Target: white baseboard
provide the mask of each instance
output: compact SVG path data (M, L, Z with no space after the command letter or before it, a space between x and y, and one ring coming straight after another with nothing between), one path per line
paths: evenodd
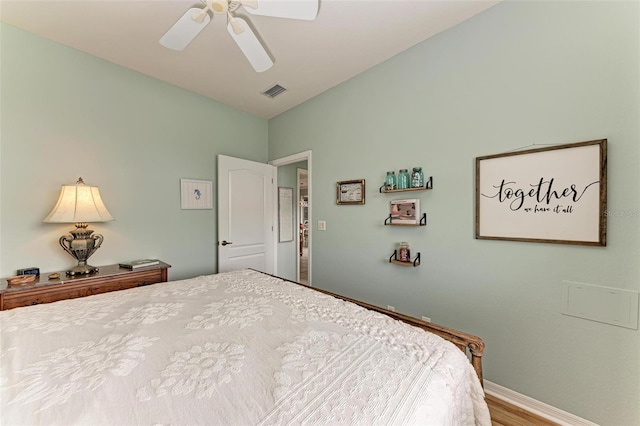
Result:
M597 424L569 413L509 389L486 380L484 380L484 387L485 393L514 405L546 419L564 426L598 426Z

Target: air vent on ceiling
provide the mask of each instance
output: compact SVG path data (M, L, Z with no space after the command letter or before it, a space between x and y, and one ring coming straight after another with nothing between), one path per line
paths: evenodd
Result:
M274 84L273 86L261 92L264 95L272 99L280 95L286 91L287 89L282 86L278 84Z

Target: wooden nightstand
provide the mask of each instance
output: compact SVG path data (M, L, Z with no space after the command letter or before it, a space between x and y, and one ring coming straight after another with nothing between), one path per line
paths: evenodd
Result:
M60 272L60 279L54 280L48 280L49 273L42 274L34 283L26 285L9 287L6 279L0 279L0 310L6 310L14 308L88 296L96 294L126 289L168 281L168 269L172 266L161 261L158 265L132 270L121 268L117 265L100 266L98 272L87 276L67 277L64 271Z

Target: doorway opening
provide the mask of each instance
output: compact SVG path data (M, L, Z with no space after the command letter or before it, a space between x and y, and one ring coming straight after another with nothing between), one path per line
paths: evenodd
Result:
M301 192L300 188L301 184L297 182L296 199L296 216L295 220L299 231L295 233L295 250L291 251L281 252L280 247L276 252L276 258L286 255L287 259L277 259L275 263L279 265L284 264L295 265L296 274L296 279L299 283L306 276L305 284L312 285L312 255L313 251L312 244L313 237L312 226L312 154L310 150L271 161L268 164L278 167L290 165L306 161L306 165L301 165L298 169L306 169L306 206L304 210L301 207L301 202L305 199L300 196ZM306 229L301 229L300 225L305 225L306 222ZM302 252L303 256L300 256L300 248L304 249Z
M309 260L309 219L308 212L309 208L308 185L308 173L307 169L297 168L297 202L298 210L297 214L299 227L299 236L298 249L299 255L297 260L298 282L305 284L309 284L308 260Z

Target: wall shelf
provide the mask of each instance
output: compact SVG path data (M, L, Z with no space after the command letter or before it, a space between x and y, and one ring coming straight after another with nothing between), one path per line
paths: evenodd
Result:
M394 250L394 252L389 259L389 262L395 264L405 266L409 266L416 267L420 265L420 255L419 251L413 261L401 261L397 259L397 250Z
M385 188L386 185L384 184L379 188L379 192L382 193L394 193L405 192L416 191L429 190L433 189L433 177L431 176L426 182L424 187L415 188L397 189L390 190Z
M386 185L382 185L379 189L379 193L397 193L429 190L433 189L433 178L431 175L426 182L424 187L415 188L399 189L390 190L385 188ZM383 225L394 226L427 226L427 216L424 212L417 223L394 222L391 213L385 220ZM393 254L389 257L389 262L395 264L403 266L416 267L420 265L420 253L418 252L413 260L407 261L400 261L397 257L398 251L394 250Z
M391 226L426 226L427 224L427 218L426 213L423 213L419 221L419 223L397 223L399 222L394 223L391 214L385 219L384 224L384 225Z

